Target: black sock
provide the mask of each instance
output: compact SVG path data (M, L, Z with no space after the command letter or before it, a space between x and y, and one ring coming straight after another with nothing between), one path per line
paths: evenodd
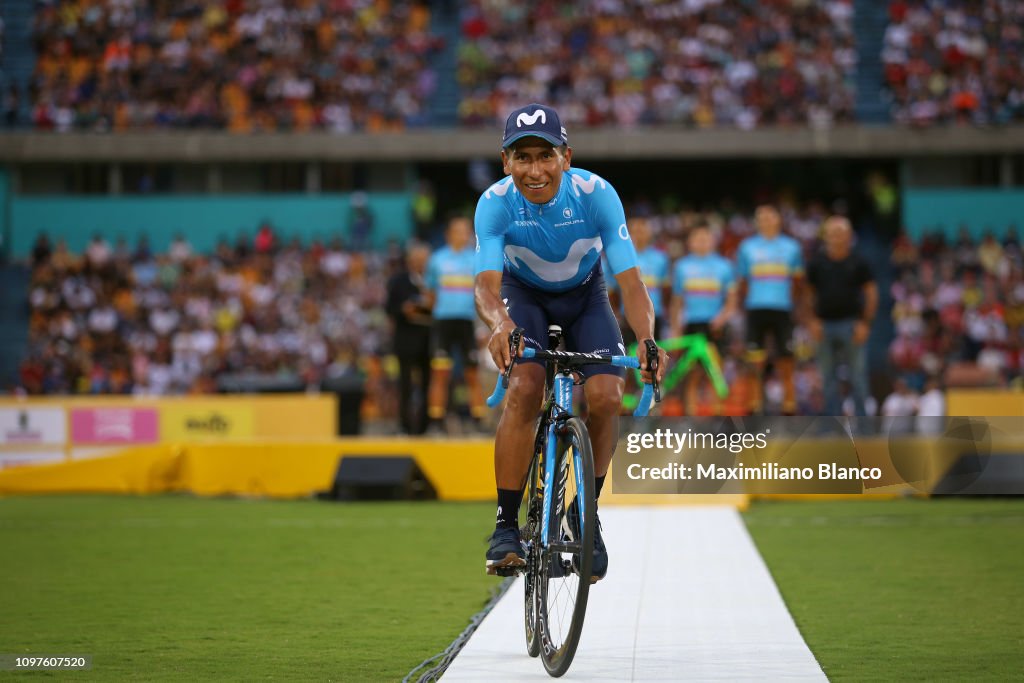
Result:
M496 520L496 528L518 528L518 512L522 496L522 491L518 490L510 490L497 488L497 500L498 504Z
M599 499L607 474L603 476L595 477L595 499Z

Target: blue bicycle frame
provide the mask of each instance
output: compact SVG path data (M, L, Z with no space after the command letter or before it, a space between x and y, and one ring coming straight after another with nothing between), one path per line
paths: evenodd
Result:
M545 447L543 500L541 530L541 545L545 548L549 547L553 484L556 473L557 426L559 422L573 416L573 396L575 383L572 376L563 372L559 372L554 375L553 388L555 403L554 410L559 413L560 419L552 420L548 423ZM634 412L635 417L647 416L654 394L653 384L645 384L639 404ZM638 358L631 356L601 357L602 361L617 367L638 369L639 364ZM573 452L577 496L584 491L582 479L583 466L579 460L581 451L574 447ZM501 402L507 386L500 376L494 392L487 400L487 405L492 408ZM556 363L558 352L543 352L539 354L535 348L525 348L522 353L523 359L557 356L553 359ZM576 506L582 516L585 506L581 500ZM568 461L560 464L567 477ZM565 490L564 485L559 487L560 492ZM581 524L585 524L587 520L581 518Z

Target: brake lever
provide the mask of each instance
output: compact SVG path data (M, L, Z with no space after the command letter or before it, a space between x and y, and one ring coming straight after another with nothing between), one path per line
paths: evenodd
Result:
M518 354L518 350L521 342L524 331L523 328L517 327L509 334L509 348L511 361L502 376L502 385L504 389L508 389L510 376L514 363L514 361Z
M661 398L660 387L657 378L657 373L659 362L658 348L653 340L647 339L645 344L647 355L647 364L652 376L652 384L654 399L655 403L661 403Z

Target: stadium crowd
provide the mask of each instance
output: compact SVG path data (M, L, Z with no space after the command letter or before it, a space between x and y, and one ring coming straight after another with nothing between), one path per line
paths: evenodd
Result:
M390 267L386 253L350 251L337 238L326 244L316 242L304 249L295 242L280 246L272 228L264 224L252 241L242 237L233 245L223 240L213 254L195 254L187 241L179 236L165 254L153 254L143 236L133 250L122 239L113 245L97 234L82 255L71 254L62 242L52 248L45 236L39 239L33 253L29 355L21 370L21 384L28 393L131 393L142 394L207 393L217 391L217 381L227 375L285 376L310 387L319 387L324 380L351 370L362 358L373 358L388 338L383 281L374 275Z
M648 0L636 3L607 0L562 4L522 0L464 0L457 4L459 42L448 47L431 20L430 3L413 0L220 0L210 3L162 3L133 0L39 0L33 33L36 67L27 88L32 126L41 130L118 130L164 128L216 128L237 132L323 129L339 132L397 130L431 123L427 105L442 80L453 79L459 88L458 121L464 126L491 125L521 101L548 101L573 126L638 126L664 124L700 127L823 126L853 120L858 49L855 41L853 0L746 2L742 0ZM914 126L953 122L987 124L1024 120L1024 7L1008 0L891 0L880 57L893 121ZM13 82L4 93L4 120L11 126L19 118L20 96ZM454 74L437 71L445 47L458 53Z
M889 24L885 31L882 58L885 70L885 80L892 107L892 118L900 123L924 126L935 123L1001 124L1024 119L1024 5L1004 0L980 0L976 3L954 0L893 0L889 5Z
M235 132L329 130L339 132L392 130L426 124L426 101L434 91L437 79L430 58L444 43L431 32L428 5L408 0L279 0L164 3L127 0L43 0L37 3L34 31L36 66L30 85L33 127L41 129L115 130L165 128L222 128Z
M1024 259L1016 228L1011 227L1000 241L991 231L979 241L974 241L966 229L961 230L956 241L951 244L938 232L928 235L917 244L902 234L893 246L892 263L895 273L892 315L896 335L890 346L891 365L906 378L910 390L921 390L932 379L947 385L1001 385L1019 379L1024 371Z
M545 101L558 109L564 121L578 126L674 124L705 127L725 124L746 129L766 124L823 126L852 118L854 95L851 83L857 60L852 27L853 4L850 0L762 2L753 3L736 0L687 0L631 3L600 0L563 5L525 0L468 0L462 9L458 80L463 92L459 118L465 125L491 125L518 102Z

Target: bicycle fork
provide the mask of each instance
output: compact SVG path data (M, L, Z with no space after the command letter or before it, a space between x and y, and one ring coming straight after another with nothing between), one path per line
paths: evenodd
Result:
M552 528L552 511L556 519L567 520L568 514L563 514L563 510L570 502L566 498L570 462L568 457L559 457L558 448L560 432L564 431L565 421L571 415L574 382L570 374L560 374L554 378L556 405L552 408L563 416L549 423L545 447L543 501L540 545L544 548L562 545L563 532L570 537L572 541L577 542L576 532L568 528L562 529ZM582 480L583 470L578 449L572 448L574 477L577 495L585 491ZM584 501L577 501L576 512L579 516L580 528L587 521L583 519Z

